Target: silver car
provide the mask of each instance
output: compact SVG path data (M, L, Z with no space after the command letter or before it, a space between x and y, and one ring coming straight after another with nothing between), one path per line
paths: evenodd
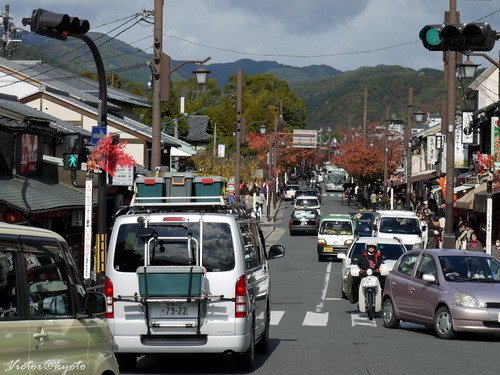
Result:
M430 249L426 250L416 250L405 253L398 261L395 267L387 278L383 295L383 325L391 329L397 327L400 320L424 324L433 325L437 337L444 339L451 339L457 331L500 333L500 262L490 255L475 251Z

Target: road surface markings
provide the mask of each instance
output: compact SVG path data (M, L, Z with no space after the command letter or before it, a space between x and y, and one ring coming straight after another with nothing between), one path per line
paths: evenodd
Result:
M377 325L375 319L374 319L370 321L365 313L351 313L351 322L352 326L366 326L377 327Z
M325 299L327 301L341 301L345 299L333 297L330 297Z
M332 265L330 261L327 266L324 282L323 289L321 295L321 300L316 307L316 313L321 313L323 309L324 305L324 301L325 301L329 283Z
M285 313L285 311L271 311L270 320L270 325L275 326L279 324L282 318Z
M327 326L328 322L329 313L320 313L309 311L306 314L306 315L302 324L302 325L307 326Z

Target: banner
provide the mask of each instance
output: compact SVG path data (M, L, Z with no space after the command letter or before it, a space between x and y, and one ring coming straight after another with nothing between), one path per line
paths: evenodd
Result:
M439 184L439 185L441 188L442 195L444 200L446 199L446 177L440 177L442 178L438 178L437 181Z
M494 172L492 188L493 193L500 192L500 122L499 117L492 117L491 120L492 137L491 138L491 148L492 152L491 153L494 159Z

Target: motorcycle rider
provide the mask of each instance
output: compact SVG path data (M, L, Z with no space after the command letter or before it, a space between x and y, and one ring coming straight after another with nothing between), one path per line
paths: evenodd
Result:
M370 241L366 243L364 252L362 252L361 256L358 260L357 264L359 268L360 278L366 276L366 269L372 269L376 273L380 273L380 266L383 260L382 255L378 249L377 243L373 241Z

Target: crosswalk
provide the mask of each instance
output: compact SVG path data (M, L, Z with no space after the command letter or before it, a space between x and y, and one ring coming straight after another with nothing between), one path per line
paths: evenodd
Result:
M327 326L329 321L330 315L328 312L307 311L302 322L302 326L323 327ZM350 312L351 322L351 326L360 326L377 327L376 319L370 321L367 316L367 314L362 313ZM270 318L270 326L278 326L284 318L286 311L278 311L272 310Z

